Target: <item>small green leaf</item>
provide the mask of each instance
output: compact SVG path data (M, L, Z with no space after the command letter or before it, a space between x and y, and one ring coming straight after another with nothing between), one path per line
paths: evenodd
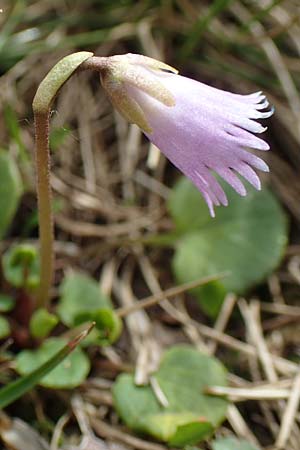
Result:
M12 310L15 306L16 300L12 297L8 295L4 294L0 294L0 312L8 312Z
M260 450L256 446L244 440L239 440L235 438L227 437L225 438L220 438L212 442L212 449L215 450Z
M122 329L122 322L121 320L112 309L106 308L101 309L89 312L78 314L76 318L75 324L78 325L82 324L86 322L95 322L95 326L94 333L89 336L94 339L89 343L96 343L100 345L108 345L116 341L119 337L121 333Z
M44 338L49 335L52 330L57 324L59 320L57 316L48 312L45 308L40 308L35 311L32 316L30 322L30 332L33 337L40 339Z
M10 325L8 321L5 317L1 316L0 317L0 339L1 339L5 338L9 336L11 332Z
M67 275L63 281L60 289L61 295L58 307L57 312L64 324L71 327L77 325L78 325L77 318L80 315L96 311L103 308L113 308L110 299L104 295L101 291L98 283L88 276L78 272L72 272Z
M248 289L266 278L280 262L287 242L287 219L275 197L266 188L259 192L247 185L248 193L247 197L242 198L226 185L222 185L229 199L229 206L216 209L216 218L212 219L209 215L207 206L196 188L186 179L181 179L175 188L170 198L169 208L182 237L178 244L173 260L173 270L179 282L184 283L206 276L222 272L230 272L229 276L211 284L192 291L199 298L203 307L207 313L214 316L218 311L223 300L226 292L231 291L242 294Z
M12 382L0 389L0 409L2 409L13 402L35 386L42 378L50 372L68 356L76 347L90 332L93 328L93 324L70 341L62 348L54 353L44 364L40 365L37 369L32 371L33 368L29 369L29 374L22 377L13 382Z
M63 323L70 327L79 325L88 321L94 321L96 326L87 342L102 345L110 344L118 338L122 329L122 323L112 308L112 304L109 298L102 293L98 283L94 280L86 275L76 272L72 272L66 276L61 286L61 295L57 309L57 312Z
M90 364L89 360L83 351L78 346L72 354L65 358L63 362L58 365L47 375L38 381L41 385L52 388L70 389L80 385L86 378L90 369ZM41 366L54 356L57 352L66 346L66 340L62 338L55 338L53 337L48 339L36 350L25 350L19 353L16 359L17 367L18 372L22 375L26 375L30 373L35 369Z
M39 262L38 251L34 246L27 244L21 244L10 247L2 257L3 270L6 280L12 285L16 287L25 287L31 289L36 288L39 284Z
M0 177L1 181L0 186L0 238L4 236L15 214L18 207L21 195L23 190L22 183L18 169L14 161L11 157L8 152L0 149Z
M172 445L181 447L190 444L194 444L205 438L224 420L227 407L227 400L203 394L204 389L211 385L226 385L226 371L219 361L202 353L188 346L177 346L166 352L157 371L153 376L169 405L165 407L160 405L151 387L135 385L133 376L125 374L119 376L113 388L113 396L116 408L120 416L129 427L139 432L147 433L156 438L164 441Z

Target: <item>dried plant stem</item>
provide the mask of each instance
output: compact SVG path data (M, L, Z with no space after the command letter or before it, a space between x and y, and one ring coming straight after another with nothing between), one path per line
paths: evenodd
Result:
M281 425L276 442L276 448L281 449L287 448L287 445L295 422L300 400L300 371L299 370L294 380L294 381L287 404L282 417Z
M172 287L164 291L161 291L144 299L127 306L122 307L118 308L117 313L120 318L121 318L138 310L150 307L158 303L166 298L174 297L188 290L195 288L213 281L221 279L227 276L230 272L223 272L218 274L209 276L190 282L188 282L178 286Z
M52 279L54 254L53 249L54 234L53 229L52 199L50 183L50 163L49 140L49 111L35 114L35 127L36 147L35 151L37 174L37 186L38 208L39 228L40 250L40 264L41 268L40 275L40 282L37 300L37 307L47 306Z
M99 418L95 417L90 417L90 421L93 429L99 436L112 440L119 441L127 446L135 448L139 450L165 450L166 448L165 446L155 443L150 442L126 433L119 429L115 426L111 426L106 423Z
M275 387L264 388L266 387L248 388L238 388L218 386L211 386L205 389L205 393L212 395L219 396L226 396L230 398L230 400L235 402L240 401L252 399L265 400L281 399L285 399L290 397L290 389L287 389Z

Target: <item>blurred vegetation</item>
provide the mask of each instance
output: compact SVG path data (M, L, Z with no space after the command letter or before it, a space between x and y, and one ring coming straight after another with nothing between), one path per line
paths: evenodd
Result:
M57 336L69 337L69 326L82 326L86 320L95 320L97 330L93 330L84 349L79 349L73 358L75 366L66 365L51 373L41 385L53 387L51 394L44 388L35 389L0 414L0 436L6 446L20 450L50 449L43 439L52 440L51 449L97 449L101 446L90 430L111 442L145 450L162 450L163 446L130 434L116 418L116 408L127 425L175 445L196 442L203 430L201 449L236 450L229 447L233 443L243 449L270 449L274 442L290 450L299 450L300 433L297 415L284 420L288 395L300 389L294 380L299 361L300 232L300 119L300 5L298 0L19 0L2 0L0 4L0 144L3 163L0 183L2 252L0 336L0 375L3 385L14 379L17 371L23 375L55 353ZM280 245L264 252L273 260L266 268L256 269L254 281L241 290L250 304L228 293L216 321L206 315L192 295L180 292L174 300L176 307L166 300L148 310L128 313L138 299L157 294L176 283L171 264L177 247L180 210L173 222L166 206L178 172L159 156L134 126L130 126L113 110L93 73L77 73L61 90L51 116L52 184L54 199L57 256L55 282L53 289L54 311L39 310L31 317L20 317L20 309L30 296L25 281L29 273L20 258L8 258L12 251L18 255L25 239L37 246L37 214L34 161L34 130L31 103L38 85L50 68L62 57L78 50L91 51L101 56L131 52L144 54L168 62L183 74L217 87L243 94L263 90L276 110L265 136L272 148L263 155L270 168L270 174L263 174L263 181L277 198L274 219L264 221L263 205L257 217L268 228L258 235L265 245L272 229L280 228ZM192 394L184 391L184 408L176 402L186 379L179 367L172 368L178 389L170 384L171 405L166 405L164 396L149 374L160 374L159 364L165 350L184 342L219 359L229 372L228 381L231 387L255 391L258 397L242 397L243 405L231 403L226 422L218 428L217 437L211 439L211 425L201 417L185 426L181 422ZM152 411L140 414L135 424L126 409L126 390L130 388L138 397L142 391L151 399ZM257 251L256 234L252 228L251 239L240 231L251 250L234 274L240 282L239 269L248 277L249 257ZM281 399L268 402L255 390L259 384L271 395L279 387L286 390ZM225 293L223 285L199 295L222 303ZM112 344L122 332L120 318L111 306L110 298L124 319L125 329L115 345L103 348L101 344ZM91 299L88 315L80 303L81 291ZM28 427L26 438L21 438L19 422L9 421L16 416ZM194 273L183 261L184 276L176 276L186 282ZM123 373L135 371L135 380L146 385L141 392L133 383L133 377ZM289 240L283 255L287 232L284 211L290 224ZM79 390L59 391L56 387L72 387L80 385ZM227 223L224 235L229 235L236 224ZM7 272L17 274L19 282L11 282ZM76 364L82 365L78 378L73 379ZM204 260L200 277L209 272ZM92 375L84 382L91 361ZM220 251L223 269L226 251ZM119 390L125 378L125 393ZM190 198L192 206L196 202L193 192ZM213 235L215 230L206 225L208 232ZM174 424L180 424L174 435ZM216 360L207 357L210 365ZM259 249L269 247L258 243ZM66 292L68 282L73 287Z

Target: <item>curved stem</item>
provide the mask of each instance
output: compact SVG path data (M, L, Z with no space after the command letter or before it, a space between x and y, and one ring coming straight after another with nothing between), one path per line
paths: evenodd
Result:
M90 58L93 54L89 52L78 52L64 58L53 67L38 87L36 94L33 101L33 106L35 125L35 140L36 138L35 150L37 181L38 208L39 222L40 252L40 284L38 293L37 304L38 307L47 307L49 302L49 293L53 276L54 249L53 251L54 232L52 208L51 202L50 169L49 132L49 119L51 106L60 88L83 62Z
M54 257L53 249L54 235L54 231L52 208L52 197L50 183L50 162L49 139L49 111L35 114L35 132L36 146L35 153L37 172L37 186L38 208L39 229L40 251L40 282L37 300L37 307L47 307L48 303L50 289L52 281Z

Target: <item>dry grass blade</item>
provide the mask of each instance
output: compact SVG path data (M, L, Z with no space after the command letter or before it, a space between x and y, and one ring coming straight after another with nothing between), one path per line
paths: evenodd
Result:
M287 404L284 412L282 418L281 425L276 442L275 446L279 449L283 449L287 448L291 432L294 424L296 420L296 415L298 411L300 399L300 370L295 378L292 386Z
M231 426L237 435L247 440L255 445L260 449L261 448L257 439L249 427L239 411L236 407L235 405L230 405L228 409L227 416L227 418Z
M251 341L257 351L257 356L260 360L262 364L265 373L269 381L276 382L278 378L274 365L272 358L268 349L264 338L262 332L261 326L259 320L259 306L258 302L252 302L249 307L244 300L240 300L239 304Z
M192 282L186 283L180 286L173 287L166 290L153 295L149 297L139 301L134 304L127 307L119 308L117 311L119 317L123 317L137 310L147 308L154 305L158 303L166 298L170 298L175 297L189 290L199 286L221 278L227 276L226 272L214 275L199 279Z
M225 396L234 402L248 400L264 400L285 399L290 397L290 389L279 389L278 387L270 388L234 388L228 387L214 386L206 389L206 393L213 395L221 396Z
M141 450L167 450L164 446L147 441L137 437L135 437L122 431L116 427L108 425L107 423L95 417L91 417L90 421L92 426L96 433L104 438L119 441L136 449Z
M231 316L236 303L237 299L236 295L229 293L225 298L220 311L217 319L214 325L214 329L218 331L218 332L222 332L224 331ZM216 352L217 348L217 341L213 341L210 346L210 350L213 355Z

